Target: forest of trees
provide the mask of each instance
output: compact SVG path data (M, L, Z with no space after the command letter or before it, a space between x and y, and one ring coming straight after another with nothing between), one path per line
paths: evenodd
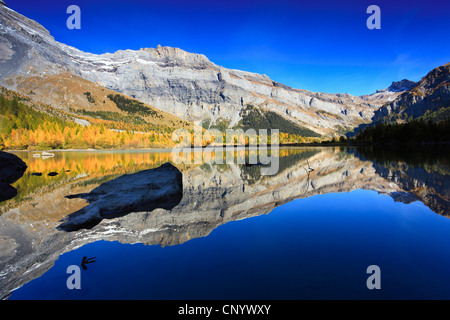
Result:
M162 148L171 148L179 142L172 140L172 133L177 128L147 123L143 117L154 115L155 111L145 106L138 101L126 98L120 95L109 96L125 114L117 112L76 110L78 114L86 116L90 124L85 126L75 123L70 113L64 114L60 110L57 116L51 107L43 105L36 106L26 97L1 87L0 96L0 149L15 150L80 149L92 148L97 149ZM450 142L450 113L449 108L443 108L432 113L427 113L421 117L403 124L393 123L383 123L367 127L351 140L343 137L331 141L336 142L380 144L413 144ZM242 113L243 118L235 128L248 129L261 129L280 128L279 143L284 144L309 143L319 142L323 139L317 137L307 129L301 128L273 113L262 113L250 105ZM223 131L227 128L228 122L215 125ZM206 122L202 124L205 129L215 127Z
M280 133L291 135L298 137L319 137L321 135L309 129L300 126L291 121L285 119L281 116L276 113L271 111L267 111L263 113L252 105L248 104L241 112L242 119L239 123L237 127L244 129L244 131L251 128L257 130L261 129L265 129L278 128L280 131Z
M432 112L428 110L425 113L425 114L420 117L419 116L419 120L430 121L439 122L441 121L450 119L450 107L442 107L436 111Z
M113 121L99 120L94 120L90 126L83 126L72 121L60 119L59 117L35 110L27 105L16 96L11 97L11 93L3 90L0 96L0 149L19 150L36 150L55 149L88 148L106 149L115 148L136 148L169 147L176 144L171 139L171 130L136 132L128 130L112 130L108 128ZM121 123L127 129L128 125L124 122L114 122L115 126ZM142 129L146 129L146 125L142 125Z
M135 116L123 115L121 113L109 111L91 111L83 109L79 109L77 110L71 109L72 112L75 112L79 114L88 116L89 117L105 120L117 122L126 122L134 124L141 125L146 124L146 121L140 117L139 116Z
M157 112L146 106L141 102L136 100L130 99L118 94L113 95L109 94L107 97L116 104L119 109L126 112L130 115L150 116L157 117L159 116Z
M415 144L437 142L450 142L450 119L435 121L420 119L416 119L403 124L391 123L381 123L374 126L367 127L364 129L352 140L356 142L373 143L410 144Z
M77 114L88 116L89 125L83 125L75 123L69 114L65 114L66 119L51 113L55 110L49 107L39 106L40 112L28 105L28 99L3 88L0 95L0 150L36 150L59 149L84 149L88 148L97 149L164 148L174 147L179 141L172 141L172 134L176 127L171 127L149 124L142 118L129 111L129 116L114 112L77 110ZM285 132L282 130L279 137L282 144L312 142L312 138ZM131 110L136 106L128 105L129 100L116 99L123 108Z

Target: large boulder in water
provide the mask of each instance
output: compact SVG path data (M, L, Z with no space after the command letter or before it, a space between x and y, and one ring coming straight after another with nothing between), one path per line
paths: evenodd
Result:
M124 175L118 178L102 184L88 193L66 196L66 198L82 198L88 201L89 205L67 216L57 228L64 231L76 231L80 229L89 229L100 223L102 219L109 219L123 216L132 212L148 212L158 208L169 210L178 205L182 198L183 189L182 186L182 173L170 163L166 163L157 168L146 170L133 174Z
M20 158L13 154L1 151L0 152L0 182L9 184L13 183L23 176L24 173L28 166Z
M17 195L17 190L13 187L9 185L13 183L23 176L24 173L27 168L25 162L15 155L10 153L0 151L0 202L10 199Z

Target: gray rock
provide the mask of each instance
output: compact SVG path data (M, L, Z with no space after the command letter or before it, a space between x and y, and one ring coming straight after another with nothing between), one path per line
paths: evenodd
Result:
M13 183L23 176L24 173L28 166L20 158L13 154L1 151L0 152L0 182L9 184Z
M20 158L13 154L5 152L0 151L0 202L11 199L17 195L17 190L13 187L9 185L13 183L23 176L23 174L27 168L27 165Z
M116 179L104 183L87 194L80 194L67 196L67 198L82 198L88 201L90 204L82 209L71 214L64 219L62 224L57 227L59 230L68 231L76 231L82 229L90 229L102 221L102 219L110 219L120 217L128 214L132 212L149 212L157 208L169 210L178 205L181 200L183 192L182 183L182 175L180 171L170 163L166 163L157 168L143 171L134 174L124 175Z
M427 112L433 112L450 105L450 62L432 70L408 91L404 92L393 101L377 110L372 119L374 124L388 120L398 118L406 120L411 117L414 119L423 115ZM398 86L404 85L409 83L404 80Z
M403 80L395 82L392 83L390 87L388 87L388 90L391 91L395 92L402 91L407 91L411 89L417 84L416 82L405 79L403 79Z
M6 183L0 182L0 202L8 200L16 196L17 194L17 189Z

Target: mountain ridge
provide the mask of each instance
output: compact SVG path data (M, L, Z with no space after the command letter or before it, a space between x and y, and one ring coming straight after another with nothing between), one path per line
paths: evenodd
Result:
M374 113L373 124L384 122L404 122L409 120L418 118L428 113L437 111L441 108L450 108L450 62L432 70L418 82L409 90L403 93L390 103L383 106Z
M352 130L361 124L370 123L375 111L387 102L396 98L401 92L378 93L359 97L346 94L337 94L313 92L302 89L296 89L272 80L268 76L235 69L227 69L212 62L202 54L190 53L178 48L167 47L145 48L138 50L119 50L113 53L96 54L88 53L62 43L57 42L43 26L5 7L0 7L0 84L12 90L23 88L22 83L32 76L41 77L45 87L45 75L72 74L107 89L124 94L186 121L201 121L206 120L212 125L222 122L233 128L243 120L241 111L251 105L263 112L268 110L304 129L317 135L328 136L338 135ZM67 108L60 103L66 100L67 88L57 83L52 83L59 88L60 96L50 97L43 93L32 98L41 98L51 105ZM80 109L76 104L71 108ZM83 98L79 96L75 100Z

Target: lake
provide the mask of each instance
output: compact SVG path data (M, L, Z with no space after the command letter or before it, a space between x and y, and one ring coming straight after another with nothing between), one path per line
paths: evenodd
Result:
M195 163L176 165L183 175L183 199L171 210L157 209L150 212L135 212L113 219L105 219L93 228L67 232L56 229L61 219L87 205L84 199L68 199L67 195L89 192L101 184L123 175L157 167L172 160L170 150L136 151L62 151L49 158L35 158L31 152L15 152L29 167L24 176L13 185L19 191L15 198L0 203L0 298L16 299L450 299L450 179L450 163L447 150L416 148L412 149L321 147L285 147L277 153L279 168L275 175L261 175L261 165ZM80 266L84 258L96 258L79 272L80 289L68 289L69 266Z

